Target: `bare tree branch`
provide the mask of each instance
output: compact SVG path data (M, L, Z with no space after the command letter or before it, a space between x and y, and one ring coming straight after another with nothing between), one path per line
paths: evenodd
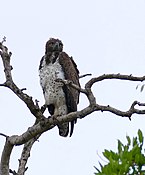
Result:
M131 121L131 116L134 114L145 114L145 110L140 110L135 108L136 105L140 104L140 102L134 101L131 106L129 110L127 111L122 111L112 107L108 105L109 106L97 105L96 106L95 112L96 111L103 111L101 112L107 111L122 117L128 117Z
M28 168L29 167L26 167L27 162L29 157L30 157L30 153L33 145L41 135L37 135L37 136L33 138L24 144L23 151L22 150L21 158L19 160L19 166L18 170L17 175L24 175L26 171Z
M43 113L42 115L41 109L37 107L34 103L32 99L33 98L29 96L26 94L22 92L27 89L25 88L19 89L13 81L11 72L12 68L12 66L10 64L10 59L11 55L9 52L8 54L8 50L6 46L2 46L4 45L1 43L0 44L0 51L1 49L0 55L1 55L4 67L5 76L6 78L6 82L2 84L0 84L0 86L4 86L7 87L13 91L27 106L31 112L37 119L44 118Z
M83 74L85 75L80 75L79 78L83 78L87 76L92 76L92 74Z
M5 145L2 153L0 165L0 175L9 175L9 163L12 150L14 145L11 145L11 144L8 140L7 138L7 142L6 140Z
M7 134L0 133L0 135L5 137L6 139L10 136L5 135Z
M75 84L73 83L71 82L73 81L67 80L57 79L54 81L59 82L60 82L64 84L72 87L80 91L81 92L86 94L87 93L85 89L83 89Z
M42 135L40 134L37 135L25 143L22 151L21 158L19 160L19 165L17 173L17 175L24 175L26 171L28 168L29 167L26 167L27 162L29 157L30 157L30 153L33 145L35 142L36 141L38 141L38 138ZM34 125L38 123L37 119L34 124ZM37 99L36 102L37 103L38 103Z
M104 74L98 77L94 78L93 78L86 83L85 88L91 88L94 83L104 80L111 79L125 80L132 81L141 81L141 82L145 80L145 76L140 77L132 76L132 74L130 75L122 75L118 73L119 74Z

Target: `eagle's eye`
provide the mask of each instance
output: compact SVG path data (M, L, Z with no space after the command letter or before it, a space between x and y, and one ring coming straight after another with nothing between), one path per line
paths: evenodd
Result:
M54 43L55 42L50 42L49 44L51 47Z
M64 45L61 43L59 43L59 46L62 47Z

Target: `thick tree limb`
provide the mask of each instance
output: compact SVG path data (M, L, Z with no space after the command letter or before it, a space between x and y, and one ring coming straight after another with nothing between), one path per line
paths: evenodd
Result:
M15 136L9 137L9 139L8 140L11 145L20 145L26 143L25 145L22 154L21 159L21 163L19 167L19 173L22 174L21 171L22 171L24 175L25 169L26 168L24 168L27 162L27 160L29 156L29 151L30 151L33 144L36 140L36 137L39 137L38 134L42 133L55 126L56 124L66 122L66 121L68 122L76 118L83 118L95 111L102 111L100 112L106 111L111 112L117 115L124 117L129 117L129 119L131 115L135 113L140 114L145 114L145 110L141 110L135 109L135 105L139 105L144 106L144 104L140 104L140 103L136 101L131 105L130 110L129 110L125 112L118 110L109 106L105 106L97 105L93 107L92 106L88 106L88 107L80 111L71 113L65 116L59 117L57 119L49 118L44 121L38 123L38 124L31 127L23 134L20 136ZM27 143L25 142L29 142Z
M38 139L41 135L42 134L39 134L35 137L34 137L25 143L22 151L21 158L19 160L19 165L17 173L17 175L24 175L26 171L28 168L29 167L26 167L27 162L29 157L30 157L30 153L33 145ZM34 124L34 125L38 123L37 119ZM37 103L38 103L37 99L36 102Z
M11 144L8 140L7 138L7 142L6 140L5 145L2 153L0 165L0 175L9 175L9 163L12 150L14 145Z
M73 112L66 115L53 118L53 117L45 119L46 120L41 121L28 129L28 130L21 135L19 136L12 136L8 138L8 141L13 145L21 145L27 142L31 139L36 137L37 135L47 131L47 130L51 129L58 124L66 122L69 122L77 118L79 118L81 119L85 117L95 111L105 112L106 111L110 112L119 116L126 117L130 117L134 114L145 114L145 110L140 110L135 108L136 104L137 105L145 106L145 104L140 104L139 102L135 101L134 101L128 111L122 111L112 107L108 105L106 106L95 104L97 105L90 105L82 110L77 112Z
M28 168L29 167L26 167L27 162L29 157L30 157L30 153L33 145L41 135L37 135L37 136L33 138L24 144L23 151L22 150L21 158L19 160L19 166L18 170L17 175L24 175L26 171Z

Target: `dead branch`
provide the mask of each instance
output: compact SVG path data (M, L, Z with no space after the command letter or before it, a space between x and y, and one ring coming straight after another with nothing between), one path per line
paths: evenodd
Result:
M33 138L24 144L23 150L22 151L21 158L19 160L19 165L17 173L17 175L24 175L26 171L28 168L29 167L26 167L27 162L29 157L30 157L30 153L33 145L41 135L37 135L37 136Z
M14 171L10 169L9 172L10 173L14 175L18 175L17 174L15 170Z
M55 81L58 82L60 82L64 84L72 87L85 94L87 93L86 90L78 86L71 81L69 80L56 79Z
M2 86L6 87L10 89L25 103L31 112L37 119L44 118L43 113L42 115L41 109L36 106L33 101L31 96L30 96L25 93L22 92L27 89L25 88L21 88L23 89L18 88L18 87L13 81L11 72L12 70L12 66L10 64L10 59L11 55L12 54L8 53L8 50L6 46L2 46L4 45L1 43L0 44L0 50L1 50L0 54L2 58L4 69L5 74L6 82L2 84L0 84L0 86Z
M10 145L12 144L7 140L9 139L7 139L4 146L1 158L0 167L0 175L9 175L9 163L12 150L14 145Z
M7 134L0 133L0 135L6 138L6 139L10 136L5 135Z
M145 80L145 76L139 77L131 75L133 74L129 75L122 75L118 73L119 74L104 74L98 77L94 78L93 78L86 83L85 88L91 88L94 83L105 80L110 79L126 80L131 81L140 81L141 82Z
M4 44L2 43L6 42L6 37L4 36L1 43Z
M92 76L92 74L83 74L85 75L80 75L79 78L83 78L87 76Z
M21 158L19 160L19 165L17 173L17 175L24 175L26 171L28 168L29 167L26 167L27 162L29 157L30 157L30 153L33 145L38 139L41 135L42 134L39 134L35 137L34 137L25 143L22 151ZM34 124L34 125L38 123L37 119ZM38 103L37 99L36 102L37 103Z

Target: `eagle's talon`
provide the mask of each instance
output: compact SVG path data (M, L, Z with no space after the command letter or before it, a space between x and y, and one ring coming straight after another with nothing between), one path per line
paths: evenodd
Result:
M52 115L51 118L52 116L53 120L59 121L58 118L58 117L62 115Z
M47 107L47 105L45 103L41 108L42 113L44 113Z

